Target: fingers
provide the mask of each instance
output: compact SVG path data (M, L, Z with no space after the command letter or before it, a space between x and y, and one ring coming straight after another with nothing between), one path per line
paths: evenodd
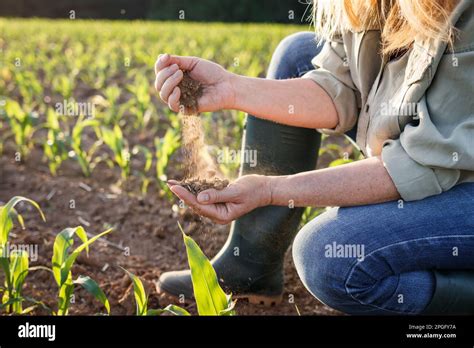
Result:
M183 187L179 185L169 185L170 190L179 198L191 206L198 204L199 204L196 199L194 195Z
M175 112L179 112L180 106L180 100L181 92L179 87L175 87L173 91L168 99L168 105L171 110Z
M177 70L174 74L169 77L164 83L160 91L160 97L164 102L168 103L168 99L171 94L183 78L183 73L181 70Z
M155 74L158 74L159 72L160 71L166 67L171 64L170 61L170 55L168 54L160 54L155 64Z
M168 66L176 63L181 70L192 70L197 63L199 58L194 57L180 56L176 56L170 55L166 53L159 56L155 64L155 73L157 74L163 69Z
M202 204L208 204L223 203L232 202L239 197L240 191L234 186L230 186L220 191L214 189L210 189L200 192L197 197L197 201Z
M164 68L157 73L155 81L155 88L158 92L162 89L163 85L167 79L171 77L174 73L179 70L179 68L177 64L173 64L169 66Z

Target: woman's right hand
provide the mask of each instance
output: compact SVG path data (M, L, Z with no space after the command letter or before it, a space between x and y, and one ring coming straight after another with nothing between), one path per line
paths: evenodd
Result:
M181 92L178 86L183 77L183 71L187 71L192 79L199 81L202 85L203 89L203 93L198 102L198 112L202 112L215 111L223 109L232 109L235 101L235 93L232 80L236 75L232 74L216 63L196 57L175 56L167 54L159 55L155 68L156 77L155 84L155 88L159 93L160 97L174 112L180 112L180 100Z

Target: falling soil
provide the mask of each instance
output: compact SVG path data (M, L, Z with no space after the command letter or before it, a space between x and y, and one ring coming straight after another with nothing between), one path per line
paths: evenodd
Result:
M198 193L211 188L221 190L228 186L228 180L216 177L216 168L211 158L206 150L206 145L204 139L204 133L202 125L202 121L198 114L199 106L198 102L202 94L202 87L200 82L193 80L186 71L179 86L181 91L181 97L180 102L181 106L182 134L182 150L184 157L185 172L184 177L180 184L194 194Z

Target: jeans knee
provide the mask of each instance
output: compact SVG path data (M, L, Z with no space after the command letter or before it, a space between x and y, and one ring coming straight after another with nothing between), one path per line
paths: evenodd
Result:
M268 68L267 78L278 79L282 79L299 77L308 71L313 69L311 62L312 58L318 54L321 48L317 44L314 32L305 31L307 32L298 32L285 37L278 45L273 54L269 69Z
M296 237L292 249L294 262L299 276L305 286L318 300L331 307L340 310L345 311L344 304L353 300L347 291L345 283L354 260L349 258L340 258L328 256L328 249L336 239L339 231L335 224L328 221L327 217L320 216L303 227Z

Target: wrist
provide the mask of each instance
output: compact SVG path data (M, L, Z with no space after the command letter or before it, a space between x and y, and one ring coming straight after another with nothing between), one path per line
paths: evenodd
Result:
M246 89L244 85L245 83L246 77L244 76L229 72L229 77L228 79L230 87L231 93L230 99L228 103L229 104L225 109L240 110L241 104L242 106L242 101L245 97L245 91Z
M268 176L268 194L270 198L270 202L269 205L280 206L287 206L291 204L295 204L296 199L289 193L288 188L291 182L290 180L291 176L283 176Z
M277 194L279 182L281 178L282 177L276 176L267 176L266 179L267 179L266 186L266 192L268 204L266 205L279 205L278 203Z

